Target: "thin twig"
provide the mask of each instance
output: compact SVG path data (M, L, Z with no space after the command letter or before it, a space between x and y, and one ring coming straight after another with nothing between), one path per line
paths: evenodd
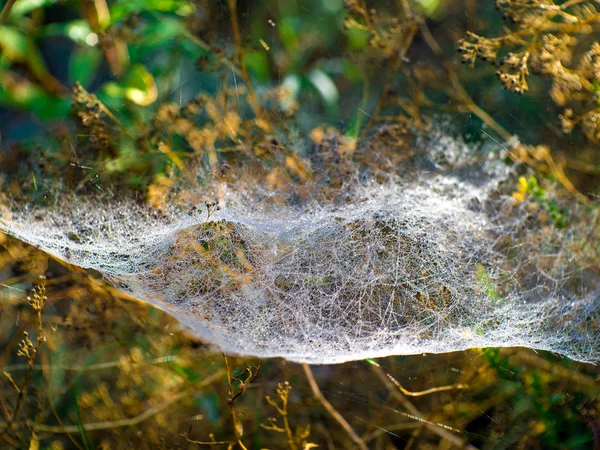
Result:
M393 82L398 71L404 63L404 60L413 40L419 29L418 27L414 26L410 31L401 51L396 57L392 64L388 78L384 87L379 97L374 111L371 115L371 119L365 127L360 136L361 140L365 138L365 137L378 120L379 118L379 114L384 104L386 94L390 91Z
M309 384L314 395L320 402L326 410L332 417L335 420L339 423L355 444L362 450L367 450L368 448L366 444L345 419L329 402L322 394L314 377L309 365L304 362L302 365Z
M19 414L25 403L29 385L33 372L33 366L39 355L43 344L46 343L42 319L42 312L45 301L47 300L45 282L46 278L42 276L39 281L33 289L30 297L27 297L28 304L37 314L37 326L38 336L35 346L29 339L27 332L23 332L23 337L18 354L27 357L29 368L19 388L8 374L5 376L12 382L18 393L18 396L15 408L9 420L3 424L0 433L0 439L7 435L15 424Z
M12 447L16 449L16 448L20 448L22 446L22 442L16 440L8 435L4 435L1 439L5 441L7 443Z
M228 386L228 396L227 403L230 408L236 442L243 450L247 450L241 439L243 434L243 427L241 422L237 416L237 412L235 408L235 399L241 395L242 395L245 390L244 384L241 386L239 391L235 394L233 388L231 372L228 361L227 356L223 354L225 365L225 369Z
M428 395L434 393L445 391L455 390L462 389L466 389L469 387L464 384L459 384L442 386L420 391L415 392L409 391L402 386L393 376L388 373L387 376L390 380L404 395L412 397L418 397Z
M272 132L273 128L267 116L262 108L253 88L243 57L242 41L238 17L237 16L237 0L228 0L228 4L230 11L236 51L236 56L237 64L240 70L240 74L246 86L248 94L248 103L258 118L264 121L270 132Z
M89 371L100 370L122 366L126 364L139 365L150 365L168 362L175 360L177 356L163 356L139 362L132 363L128 360L119 360L87 365L64 365L56 364L52 365L53 369L68 371L82 372ZM30 366L27 364L16 364L2 368L1 370L8 373L23 370L27 370ZM35 364L31 367L35 370L44 370L44 364Z
M471 444L467 444L459 437L455 435L441 425L425 419L420 411L398 390L396 388L383 369L377 364L372 364L372 367L390 393L398 402L404 406L409 413L404 416L420 421L430 431L436 434L440 437L454 444L459 448L465 448L468 450L477 450L477 448Z
M15 422L24 404L26 398L27 390L33 371L31 368L26 374L21 386L18 390L18 394L17 403L10 419L5 423L0 423L0 426L2 426L2 430L0 432L0 437L4 436L9 432L16 422ZM37 358L41 345L40 341L35 348L33 352L33 359Z

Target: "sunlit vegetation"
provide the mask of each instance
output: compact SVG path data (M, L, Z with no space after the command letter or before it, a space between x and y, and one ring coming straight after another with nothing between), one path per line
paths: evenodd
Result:
M481 149L500 149L520 176L514 184L499 187L511 201L506 208L540 228L535 245L560 250L554 236L574 225L564 198L598 220L600 113L600 13L597 2L584 0L500 0L493 2L429 0L264 0L96 0L90 1L6 0L0 12L0 218L9 218L13 205L59 204L72 192L82 196L127 197L162 214L173 205L188 209L199 225L183 230L171 248L169 264L175 266L182 252L214 262L212 284L195 289L223 289L232 272L241 286L255 264L235 223L209 221L219 207L217 193L256 184L289 198L343 201L342 191L367 172L380 183L423 148L425 141L441 129ZM449 354L390 357L329 366L308 366L277 359L259 360L215 353L179 327L169 314L127 296L95 273L74 267L0 232L0 448L58 449L125 448L368 448L484 448L583 449L600 447L600 372L598 367L523 348L475 349ZM600 277L593 223L590 232L568 241L583 281ZM429 313L438 314L453 302L449 288L442 283L430 292L421 292L410 301ZM503 293L489 267L477 266L477 283L492 305L501 305ZM520 242L498 241L498 249L519 253ZM525 284L528 265L518 265L514 276ZM316 291L326 280L315 276L307 281ZM190 245L185 234L194 234L197 245ZM85 238L73 232L74 243ZM598 323L588 324L598 334Z

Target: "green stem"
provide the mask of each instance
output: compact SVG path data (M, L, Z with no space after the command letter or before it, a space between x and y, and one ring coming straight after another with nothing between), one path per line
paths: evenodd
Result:
M10 11L17 0L8 0L2 9L0 13L0 25L3 25L6 21L10 12Z

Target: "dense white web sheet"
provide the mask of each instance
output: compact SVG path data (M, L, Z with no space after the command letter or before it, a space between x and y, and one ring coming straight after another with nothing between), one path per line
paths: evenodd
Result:
M410 176L400 176L381 186L367 180L340 201L297 204L264 201L271 195L225 192L221 199L222 210L206 220L206 211L192 215L177 210L167 217L128 203L87 200L70 196L60 200L61 206L38 208L16 207L0 221L0 229L73 264L100 271L120 288L171 313L197 336L224 352L265 357L280 356L296 361L330 363L389 355L455 351L473 347L521 346L550 350L584 362L600 361L600 284L597 273L588 262L598 254L598 224L590 214L562 231L541 222L522 205L515 207L512 198L498 186L511 176L501 162L475 164L451 171L437 169L432 159L420 164L434 169L413 171Z

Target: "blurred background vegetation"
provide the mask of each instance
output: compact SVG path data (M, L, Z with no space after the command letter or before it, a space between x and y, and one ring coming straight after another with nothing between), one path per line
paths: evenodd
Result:
M477 146L490 142L505 149L511 162L532 167L542 182L560 184L563 194L588 203L600 195L600 43L600 15L595 1L501 0L494 2L431 0L7 0L0 5L0 201L8 206L18 198L37 203L59 198L61 190L131 196L160 210L171 197L191 207L198 193L177 190L178 178L200 187L216 176L238 185L260 177L268 187L294 190L313 181L336 190L343 182L349 160L385 173L417 150L431 129L442 129ZM276 360L258 361L212 355L164 314L127 298L92 275L60 264L31 247L0 234L0 367L0 448L293 448L440 448L600 448L600 372L597 368L522 349L485 349L453 354L398 357L333 366L308 367ZM531 188L515 186L516 201L523 201Z

